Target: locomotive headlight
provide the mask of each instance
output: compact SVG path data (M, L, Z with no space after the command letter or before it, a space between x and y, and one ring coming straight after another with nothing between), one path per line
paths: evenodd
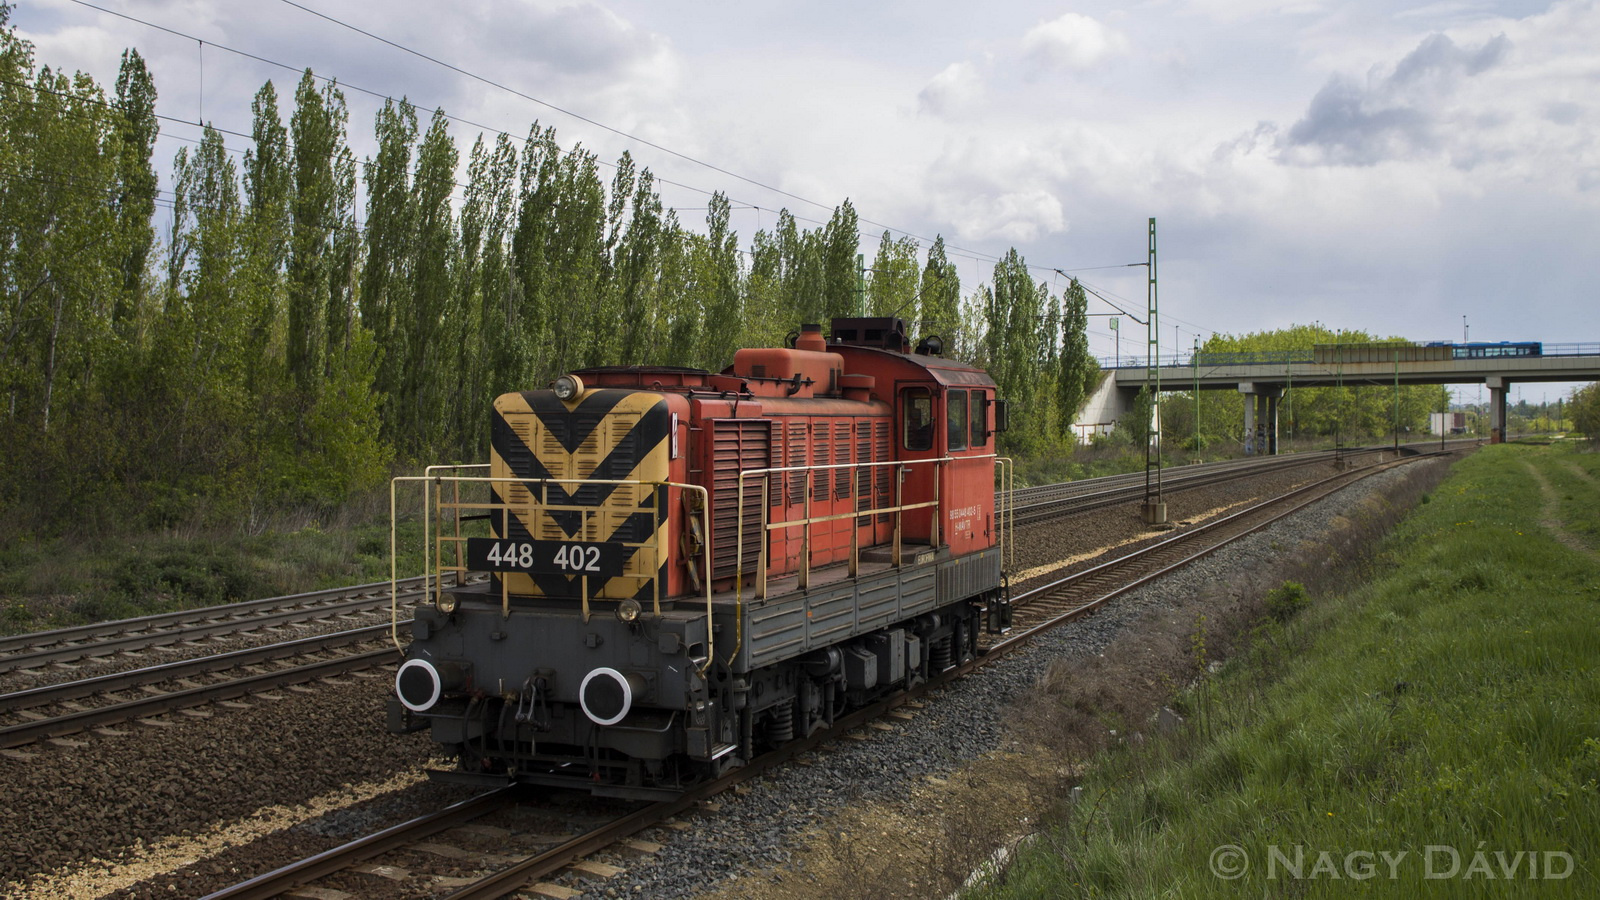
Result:
M616 611L616 615L619 620L625 624L634 622L641 613L641 606L637 601L631 598L628 598L621 601Z
M447 593L440 593L436 599L436 608L441 612L447 615L453 613L456 609L458 604L458 600L453 594Z
M556 379L552 387L558 399L564 401L569 401L581 393L584 388L582 380L572 374L567 374Z

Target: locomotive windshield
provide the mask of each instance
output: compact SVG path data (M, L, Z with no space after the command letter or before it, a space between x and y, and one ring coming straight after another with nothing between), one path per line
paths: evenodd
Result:
M924 451L931 450L933 446L933 401L931 393L927 387L913 387L905 389L902 393L902 422L903 448L909 451Z
M947 408L948 451L965 449L967 445L967 392L963 390L950 390L948 393Z

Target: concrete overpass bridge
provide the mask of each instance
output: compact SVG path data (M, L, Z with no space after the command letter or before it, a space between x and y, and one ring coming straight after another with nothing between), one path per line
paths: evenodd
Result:
M1245 405L1244 433L1260 435L1260 452L1277 453L1278 403L1287 389L1295 387L1376 386L1427 384L1485 384L1490 390L1491 440L1505 440L1506 392L1511 384L1529 382L1575 382L1600 380L1600 343L1527 343L1515 344L1448 344L1420 345L1379 343L1317 346L1314 350L1258 353L1196 353L1162 358L1157 368L1161 391L1237 390L1251 399ZM1149 369L1140 361L1124 358L1117 364L1101 366L1112 373L1085 406L1079 420L1093 425L1115 422L1129 411L1138 392L1148 383Z

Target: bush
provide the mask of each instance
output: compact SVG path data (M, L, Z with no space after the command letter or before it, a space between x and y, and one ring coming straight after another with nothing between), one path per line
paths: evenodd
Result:
M1270 592L1266 599L1267 614L1278 623L1285 623L1310 605L1310 599L1304 585L1293 581L1286 581L1281 585Z
M1575 391L1570 400L1568 408L1575 428L1596 443L1600 443L1600 383L1592 383Z

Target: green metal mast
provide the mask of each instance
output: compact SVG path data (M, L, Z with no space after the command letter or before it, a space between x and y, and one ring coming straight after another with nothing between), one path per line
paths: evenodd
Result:
M1147 524L1164 524L1166 520L1166 506L1162 499L1161 447L1162 435L1159 406L1160 384L1159 328L1158 315L1156 218L1152 217L1148 220L1147 295L1147 372L1146 385L1150 393L1151 412L1150 435L1146 445L1146 494L1143 510L1143 518Z

